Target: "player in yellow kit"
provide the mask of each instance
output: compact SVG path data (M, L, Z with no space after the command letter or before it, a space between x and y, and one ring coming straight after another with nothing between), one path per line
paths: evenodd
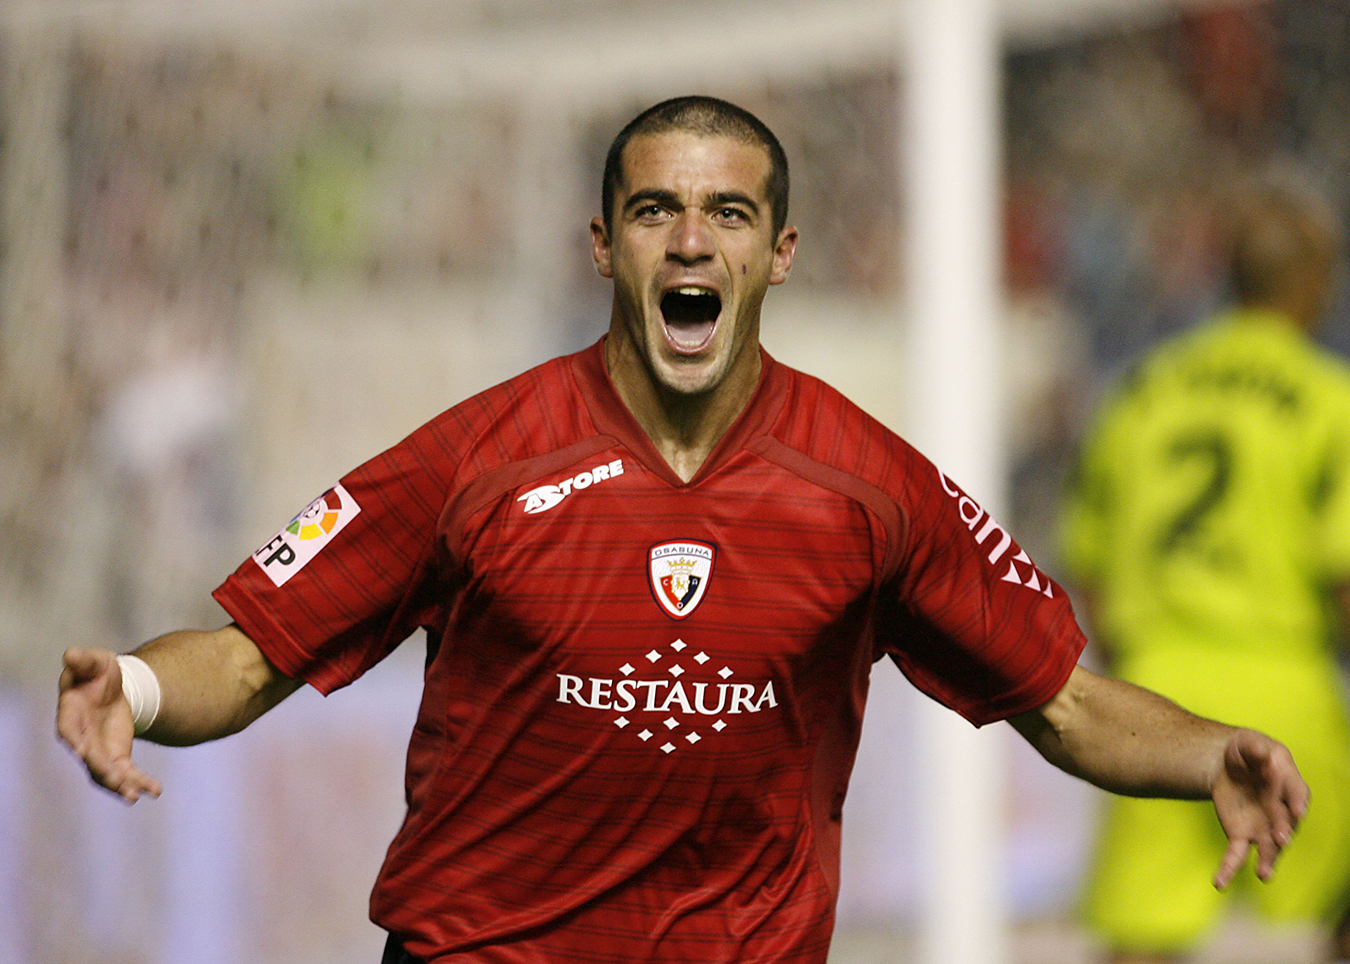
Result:
M1308 335L1326 311L1343 245L1335 219L1315 200L1287 187L1266 184L1252 191L1237 208L1232 255L1236 306L1201 328L1165 344L1132 371L1103 409L1088 439L1066 505L1062 531L1064 561L1113 674L1162 693L1197 712L1265 730L1288 743L1311 787L1313 805L1277 879L1257 888L1250 872L1225 894L1210 886L1208 869L1225 838L1212 816L1191 802L1118 798L1110 803L1088 887L1084 914L1120 962L1171 960L1199 945L1233 892L1243 893L1272 921L1336 920L1350 901L1350 735L1333 642L1350 604L1350 368L1314 346ZM1350 937L1340 927L1330 955L1350 959Z

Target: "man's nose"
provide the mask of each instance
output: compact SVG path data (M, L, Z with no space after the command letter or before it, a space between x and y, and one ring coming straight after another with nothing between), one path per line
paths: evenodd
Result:
M667 247L668 256L685 263L690 263L712 257L716 250L711 229L701 211L686 208L676 217Z

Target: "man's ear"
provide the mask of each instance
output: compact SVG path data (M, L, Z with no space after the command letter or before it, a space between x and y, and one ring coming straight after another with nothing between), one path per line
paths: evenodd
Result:
M793 263L798 237L798 230L792 226L787 226L781 230L774 248L773 260L769 280L769 284L780 284L787 280Z
M613 278L610 240L603 219L597 216L592 219L590 226L593 260L597 272L604 278Z

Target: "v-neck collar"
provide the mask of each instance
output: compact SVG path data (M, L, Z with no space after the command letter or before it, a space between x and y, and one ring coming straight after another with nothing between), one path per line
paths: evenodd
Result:
M594 424L599 432L613 436L629 449L648 469L675 487L695 486L752 438L767 432L779 414L786 398L787 373L760 345L761 371L756 388L745 408L718 442L693 477L686 484L666 461L635 417L622 400L610 377L605 362L604 349L605 335L597 343L573 356L573 372Z

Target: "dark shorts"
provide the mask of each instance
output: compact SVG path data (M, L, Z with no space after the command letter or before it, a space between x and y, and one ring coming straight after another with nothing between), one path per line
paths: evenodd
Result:
M421 964L421 962L414 958L406 952L398 938L391 933L387 939L382 958L380 964Z

